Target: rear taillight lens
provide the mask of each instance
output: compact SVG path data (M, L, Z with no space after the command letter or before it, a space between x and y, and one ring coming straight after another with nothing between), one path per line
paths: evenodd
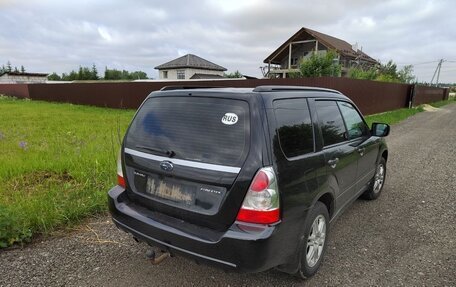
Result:
M255 176L246 195L236 220L245 222L263 224L270 224L278 222L280 219L279 196L275 174L272 167L266 167L259 170Z
M117 179L118 185L124 187L125 189L125 182L122 169L121 152L119 151L117 162Z

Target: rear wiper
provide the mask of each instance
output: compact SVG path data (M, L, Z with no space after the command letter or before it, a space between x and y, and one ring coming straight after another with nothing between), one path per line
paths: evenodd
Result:
M138 148L142 149L156 153L161 153L159 154L165 155L171 158L175 156L176 155L174 151L170 150L166 150L155 148L140 145L136 145L136 148Z

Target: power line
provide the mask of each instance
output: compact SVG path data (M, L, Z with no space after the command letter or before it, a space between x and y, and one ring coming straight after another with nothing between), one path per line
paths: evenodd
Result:
M430 61L415 63L396 63L396 64L401 66L410 65L415 66L420 65L431 64L440 62L440 60L433 60L435 61ZM444 62L451 63L456 63L456 60L448 60L444 59Z
M396 63L396 64L401 66L410 65L414 66L419 65L430 64L439 62L439 60L433 60L435 61L430 61L415 63Z
M439 62L439 60L435 60L437 61L422 62L420 63L412 64L413 66L420 65L428 64L435 63Z

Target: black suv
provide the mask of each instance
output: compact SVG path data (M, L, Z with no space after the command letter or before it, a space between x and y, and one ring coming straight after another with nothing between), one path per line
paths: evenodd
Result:
M389 125L377 123L369 129L360 112L351 100L337 91L310 87L261 86L256 88L165 88L149 95L138 110L124 137L118 164L118 185L109 191L109 206L113 221L121 229L132 234L134 238L160 248L166 253L186 255L197 261L243 272L260 272L274 267L282 271L304 277L312 276L319 268L327 244L329 225L348 206L360 196L372 200L379 196L385 179L388 151L383 137L389 134Z

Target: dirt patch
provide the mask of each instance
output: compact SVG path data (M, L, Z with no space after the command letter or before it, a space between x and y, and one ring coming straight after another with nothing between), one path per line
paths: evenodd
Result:
M74 178L66 171L61 172L49 171L37 171L28 173L18 177L13 178L7 182L7 188L4 190L7 192L20 192L25 194L29 193L33 193L39 190L46 190L46 187L61 185L75 184L76 182Z
M425 111L430 111L432 112L437 111L440 109L435 107L434 107L428 104L425 104L422 106Z

